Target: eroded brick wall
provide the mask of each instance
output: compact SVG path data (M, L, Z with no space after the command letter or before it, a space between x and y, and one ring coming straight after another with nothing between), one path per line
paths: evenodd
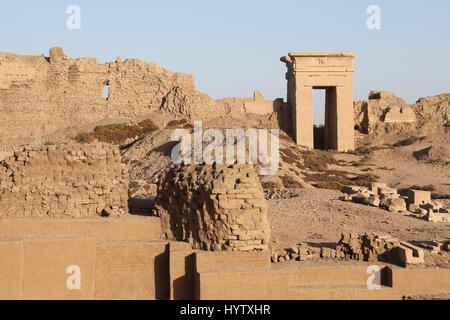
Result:
M102 215L122 215L128 213L128 178L126 166L121 164L119 148L109 145L97 144L95 145L67 145L49 146L38 149L26 149L13 155L0 162L0 217L80 217Z
M266 250L268 246L270 228L267 217L267 206L257 173L252 165L236 165L205 165L173 166L165 170L158 183L158 195L156 201L156 213L161 217L163 230L169 239L191 242L194 248L217 251L223 250L238 251Z
M278 113L278 125L286 131L290 133L290 107L280 99L273 101L266 101L259 93L252 99L239 98L216 100L196 90L193 75L174 72L164 69L153 63L148 63L138 59L125 59L117 58L116 61L101 64L94 58L80 58L74 59L66 55L61 47L50 48L49 57L16 54L0 52L0 130L0 145L5 144L22 144L69 127L77 129L82 125L121 120L136 121L161 113L166 119L175 118L185 118L203 120L223 116L241 118L247 113L255 113L260 115ZM104 86L108 86L108 97L103 96Z
M337 257L362 261L388 261L395 260L395 255L391 251L399 244L399 240L389 236L373 234L342 233L341 238L337 244L336 250L337 252Z
M99 64L95 58L83 58L73 59L63 53L62 48L56 47L50 50L49 57L39 56L30 56L0 52L0 126L0 143L16 143L27 142L31 139L52 133L62 128L73 127L82 124L95 123L113 117L137 120L149 113L161 110L170 115L201 118L204 109L218 112L219 108L213 99L195 90L194 75L173 72L159 67L154 63L147 63L137 59L128 59L123 61L119 58L114 62ZM107 84L109 89L109 97L103 97L103 89Z

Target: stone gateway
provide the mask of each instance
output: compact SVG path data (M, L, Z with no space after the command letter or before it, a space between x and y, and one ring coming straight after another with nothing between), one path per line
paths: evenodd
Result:
M313 112L313 98L312 93L313 89L326 89L325 114L325 139L324 148L345 151L354 149L353 96L353 89L354 53L340 52L293 52L279 59L286 64L288 70L286 74L287 84L287 103L291 105L294 136L295 141L299 144L314 149Z

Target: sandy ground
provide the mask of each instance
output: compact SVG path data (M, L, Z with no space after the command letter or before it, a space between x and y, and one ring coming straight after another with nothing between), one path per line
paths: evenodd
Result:
M372 232L391 235L402 240L426 241L435 240L441 241L450 239L450 224L430 222L399 213L392 213L382 209L349 202L339 201L338 197L341 193L337 191L318 189L299 189L295 191L298 196L288 199L268 200L268 215L271 226L271 242L273 249L288 248L292 245L302 242L315 243L332 246L339 240L341 232L355 232L359 233Z
M450 156L448 151L448 147L443 144L434 143L437 147L431 147L432 143L427 140L407 146L398 148L376 151L371 160L375 167L375 174L380 175L380 180L390 185L391 187L400 188L410 187L412 185L419 185L421 186L433 184L439 193L450 194L450 166L447 160ZM414 157L414 153L427 147L434 148L436 155L428 159L418 160ZM380 167L394 168L394 170L379 170Z
M397 189L404 188L408 188L414 185L424 186L429 185L435 185L437 193L450 194L450 169L448 165L444 165L440 163L431 163L423 161L417 161L410 152L403 149L399 150L384 150L376 151L374 155L370 157L369 163L372 165L359 167L349 166L341 166L331 165L328 169L334 169L357 173L364 173L363 170L370 170L365 172L374 174L380 177L379 182L385 183L389 186ZM342 160L348 163L353 161L358 162L362 157L349 154L337 154L333 157L338 160Z

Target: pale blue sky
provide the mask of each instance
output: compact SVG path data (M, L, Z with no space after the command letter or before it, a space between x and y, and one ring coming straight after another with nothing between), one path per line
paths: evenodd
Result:
M215 98L235 96L250 97L256 88L268 99L286 96L285 69L279 58L291 51L351 51L356 53L354 81L354 100L366 99L370 89L390 90L411 104L421 97L450 91L450 0L421 1L417 0L380 0L314 1L236 0L108 1L94 0L46 1L2 0L0 4L0 51L48 55L48 48L61 45L70 57L96 57L99 62L114 61L118 55L124 59L132 57L154 62L169 70L195 74L197 88ZM66 28L67 7L72 4L81 7L81 30L70 30ZM370 30L366 27L367 7L373 4L381 8L381 30ZM317 119L324 116L318 107Z

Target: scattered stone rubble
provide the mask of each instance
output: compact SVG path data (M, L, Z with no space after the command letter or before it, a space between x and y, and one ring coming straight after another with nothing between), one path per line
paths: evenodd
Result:
M271 258L272 262L283 262L292 260L301 261L318 260L316 259L325 258L333 259L340 258L345 258L339 256L336 250L328 247L317 247L311 246L306 243L300 243L300 244L286 249L273 252Z
M119 149L114 146L101 144L91 145L61 145L48 146L43 148L26 148L0 162L0 217L74 217L122 215L128 213L128 177L126 167L121 161Z
M343 253L346 258L361 261L384 261L398 264L405 267L408 265L424 264L424 255L423 250L409 243L386 235L368 234L342 233L341 238L338 243L336 248L337 252Z
M409 212L420 215L429 221L438 222L450 222L450 216L448 213L448 208L445 208L441 202L435 200L431 200L431 191L416 190L410 189L407 196L401 196L396 189L388 187L383 183L371 183L370 188L358 186L347 186L343 188L344 195L340 196L339 199L345 201L351 201L357 203L383 208L391 212L400 212L405 213Z
M433 253L438 253L442 251L450 251L450 240L446 240L448 241L418 241L414 242L415 245L422 248L429 250Z
M392 237L373 234L362 234L362 235L354 233L342 233L341 238L338 243L336 249L342 255L348 259L363 261L374 261L378 260L385 261L389 261L388 253L395 247L399 245L399 241Z
M405 267L409 265L417 265L424 264L424 250L408 242L402 241L387 235L370 234L342 233L340 239L335 248L314 246L303 243L286 249L273 252L271 258L272 262L283 262L292 260L299 261L303 261L323 259L353 260L373 262L378 261L390 262ZM440 243L440 248L448 251L449 243Z
M267 215L267 206L255 167L247 164L221 165L205 165L173 166L166 169L163 173L158 183L158 192L155 205L155 214L161 217L162 226L167 238L190 242L194 248L199 249L217 251L239 251L268 250L268 243L270 230Z
M288 199L296 197L298 197L298 191L291 189L265 189L264 191L264 195L266 200L281 199Z

